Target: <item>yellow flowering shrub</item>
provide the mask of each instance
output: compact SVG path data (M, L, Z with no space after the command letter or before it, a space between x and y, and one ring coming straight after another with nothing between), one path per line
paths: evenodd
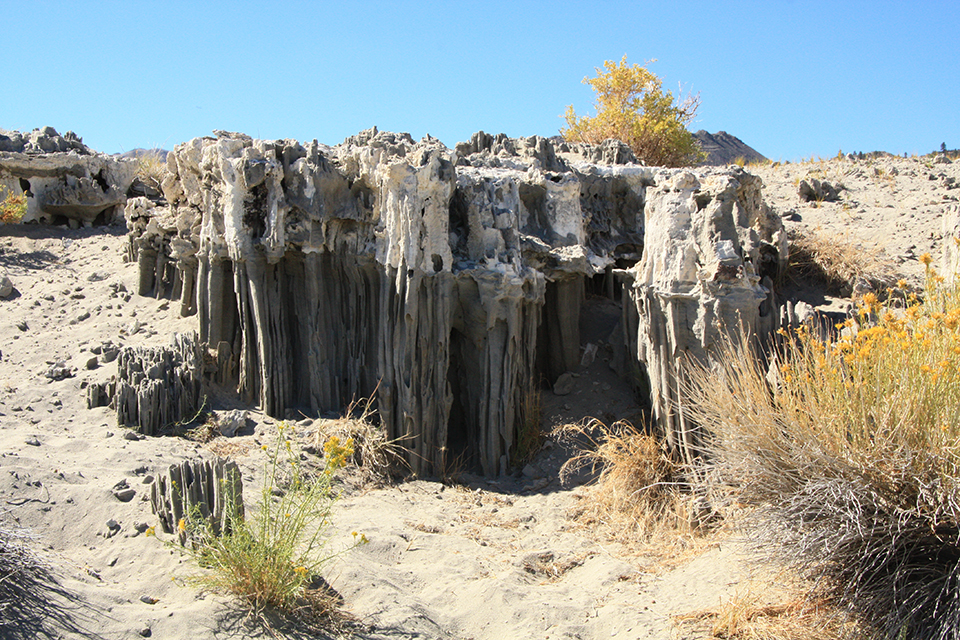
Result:
M27 210L27 205L26 194L22 193L17 195L9 191L4 187L0 185L0 224L11 224L20 222Z
M343 443L332 438L325 448L327 455L322 469L312 473L303 468L293 428L285 423L280 423L275 444L271 447L263 446L267 454L262 489L250 516L242 515L245 510L228 508L224 512L233 515L226 534L214 535L202 518L192 516L180 521L180 528L188 530L196 543L187 552L194 556L200 566L211 571L196 578L200 584L238 596L263 621L262 612L268 608L295 615L304 612L303 602L309 603L315 614L324 614L332 605L328 597L310 586L324 566L347 549L366 543L367 539L354 534L352 544L339 551L327 549L331 511L340 494L333 486L335 472L344 466L353 452L351 439Z
M847 320L830 325L820 321L782 332L766 359L745 340L723 347L713 368L691 364L686 411L705 432L706 448L698 477L719 482L739 504L753 507L743 512L769 554L814 578L821 592L857 615L866 635L895 638L960 638L960 348L960 284L946 284L925 254L926 287L917 295L898 285L883 301L868 293Z

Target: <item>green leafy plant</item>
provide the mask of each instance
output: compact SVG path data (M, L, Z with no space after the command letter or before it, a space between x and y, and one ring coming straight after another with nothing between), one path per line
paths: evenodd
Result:
M342 441L334 435L324 443L324 466L312 474L304 468L290 426L280 422L276 444L271 449L263 445L268 454L261 491L251 515L245 516L241 505L228 505L225 510L227 523L222 532L213 530L209 523L195 512L179 522L178 529L193 543L185 549L206 572L193 577L191 581L199 585L236 596L260 619L268 609L287 614L311 613L311 620L333 613L335 602L324 589L317 587L321 570L345 549L330 551L327 547L331 510L339 496L332 484L335 474L353 454L353 440ZM366 538L354 532L352 547L366 542ZM231 500L232 492L225 492L225 500Z
M620 62L605 61L603 70L596 68L596 78L584 78L583 82L590 85L596 93L595 107L597 116L577 116L572 106L568 106L564 116L568 127L561 130L561 135L569 141L597 144L608 138L620 139L630 147L639 160L649 165L664 166L686 166L696 164L704 157L696 140L686 127L695 118L700 102L699 95L689 96L678 102L670 91L663 92L661 79L643 66L628 63L625 55Z
M27 209L27 201L25 193L15 194L4 187L0 185L0 223L5 224L10 224L19 223L25 214Z

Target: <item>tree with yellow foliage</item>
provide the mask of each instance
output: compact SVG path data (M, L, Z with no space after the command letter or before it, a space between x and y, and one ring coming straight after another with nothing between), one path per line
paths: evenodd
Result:
M564 117L568 127L559 131L566 141L598 144L608 138L620 139L630 147L639 160L649 165L674 167L694 165L703 158L698 142L685 126L693 120L700 105L699 95L689 96L677 104L672 92L662 90L662 80L644 66L628 63L625 55L620 62L604 61L604 70L596 67L597 77L583 79L583 83L591 86L596 94L596 117L577 116L572 105L567 107Z

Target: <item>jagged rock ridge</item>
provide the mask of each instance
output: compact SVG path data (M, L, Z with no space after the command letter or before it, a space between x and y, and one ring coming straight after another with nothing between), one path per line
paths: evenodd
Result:
M711 134L704 130L699 130L693 134L700 144L702 151L707 155L702 165L719 166L732 164L741 157L746 162L767 160L764 156L751 147L747 145L738 138L724 131Z
M27 195L27 210L22 222L65 222L73 226L109 223L121 219L128 192L135 179L136 162L94 152L84 145L81 138L70 131L61 136L50 126L27 133L0 131L0 184L6 193Z
M282 416L290 407L315 414L343 409L351 399L376 392L378 409L389 438L402 438L415 472L438 473L455 464L478 467L490 475L508 471L525 397L580 362L579 317L585 279L621 277L629 304L627 340L638 371L648 371L653 388L671 388L673 369L651 353L670 359L687 350L706 358L716 334L714 317L731 324L742 316L755 330L770 330L771 284L760 277L786 258L778 219L766 214L758 180L738 169L665 170L628 164L594 164L596 158L618 161L633 158L615 143L596 148L561 146L540 137L513 139L479 133L452 151L428 136L422 140L371 129L335 147L291 141L264 141L224 131L179 145L168 155L163 207L140 197L126 207L132 254L141 264L141 293L179 298L182 314L198 313L200 339L220 365L219 378L271 415ZM671 395L653 394L654 411L669 430ZM658 228L654 248L645 236L644 214Z

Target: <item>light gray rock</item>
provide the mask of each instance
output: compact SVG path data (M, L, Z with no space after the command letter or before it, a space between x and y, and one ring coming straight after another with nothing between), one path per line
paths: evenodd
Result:
M89 225L95 222L111 223L120 218L126 201L126 195L135 177L137 166L135 161L93 152L85 146L80 138L70 131L61 136L50 126L26 134L0 135L0 183L12 193L27 193L27 209L22 222L52 222L62 218L68 220L73 226Z
M798 195L801 201L806 202L835 202L840 198L837 190L831 183L811 177L807 177L798 184Z
M74 376L74 369L66 365L65 361L57 361L57 362L49 366L45 373L45 377L53 381L59 381Z
M178 526L181 519L197 513L204 521L215 536L228 529L231 518L243 518L242 480L236 462L218 459L212 460L185 461L179 464L170 466L166 474L160 476L150 487L150 500L152 511L158 516L163 532L170 534L177 533L181 545L187 544L189 538L186 530L180 530Z
M746 335L767 335L778 327L779 316L774 305L773 282L787 260L786 236L779 217L771 213L761 199L761 179L739 170L709 175L680 171L658 175L657 186L648 190L645 211L645 249L643 259L625 274L631 304L624 303L625 336L633 345L640 368L648 384L653 414L664 434L669 447L691 462L699 445L696 427L684 416L682 358L707 363L721 341L743 330Z
M218 425L221 435L228 437L234 437L241 430L247 426L248 418L248 412L243 410L233 410L218 414Z
M14 288L12 280L5 274L0 274L0 299L5 299L11 296L13 292Z
M592 365L595 360L598 349L598 345L589 342L584 348L584 351L580 363L581 368L586 368Z
M568 395L575 389L575 377L569 372L559 376L553 386L553 393L558 396L563 396Z
M318 415L341 412L351 399L373 395L387 437L403 439L412 471L422 475L443 473L456 460L489 476L507 473L525 402L541 379L555 380L581 364L579 321L586 279L621 277L629 287L643 279L615 267L634 264L646 253L691 264L694 285L699 267L720 273L715 284L702 284L704 315L740 296L744 308L767 300L757 280L785 258L785 242L771 236L774 217L761 206L759 181L736 168L698 170L697 174L639 166L618 142L588 148L535 137L516 139L479 133L452 151L430 137L420 140L371 128L335 147L287 140L265 141L226 132L178 145L167 157L166 206L140 199L128 202L129 259L139 265L139 294L180 300L181 315L197 314L200 348L206 350L205 374L278 419L292 409ZM648 364L637 349L640 328L637 320L622 333L637 366ZM697 235L695 242L672 243L671 227ZM681 332L691 333L696 315L671 318ZM632 305L635 315L662 317L665 310ZM661 229L650 235L645 226L653 213ZM705 185L700 193L685 183Z
M137 432L147 435L157 435L166 427L196 415L201 405L202 361L195 334L176 334L170 347L123 347L118 358L118 372L114 400L119 425L135 428Z

